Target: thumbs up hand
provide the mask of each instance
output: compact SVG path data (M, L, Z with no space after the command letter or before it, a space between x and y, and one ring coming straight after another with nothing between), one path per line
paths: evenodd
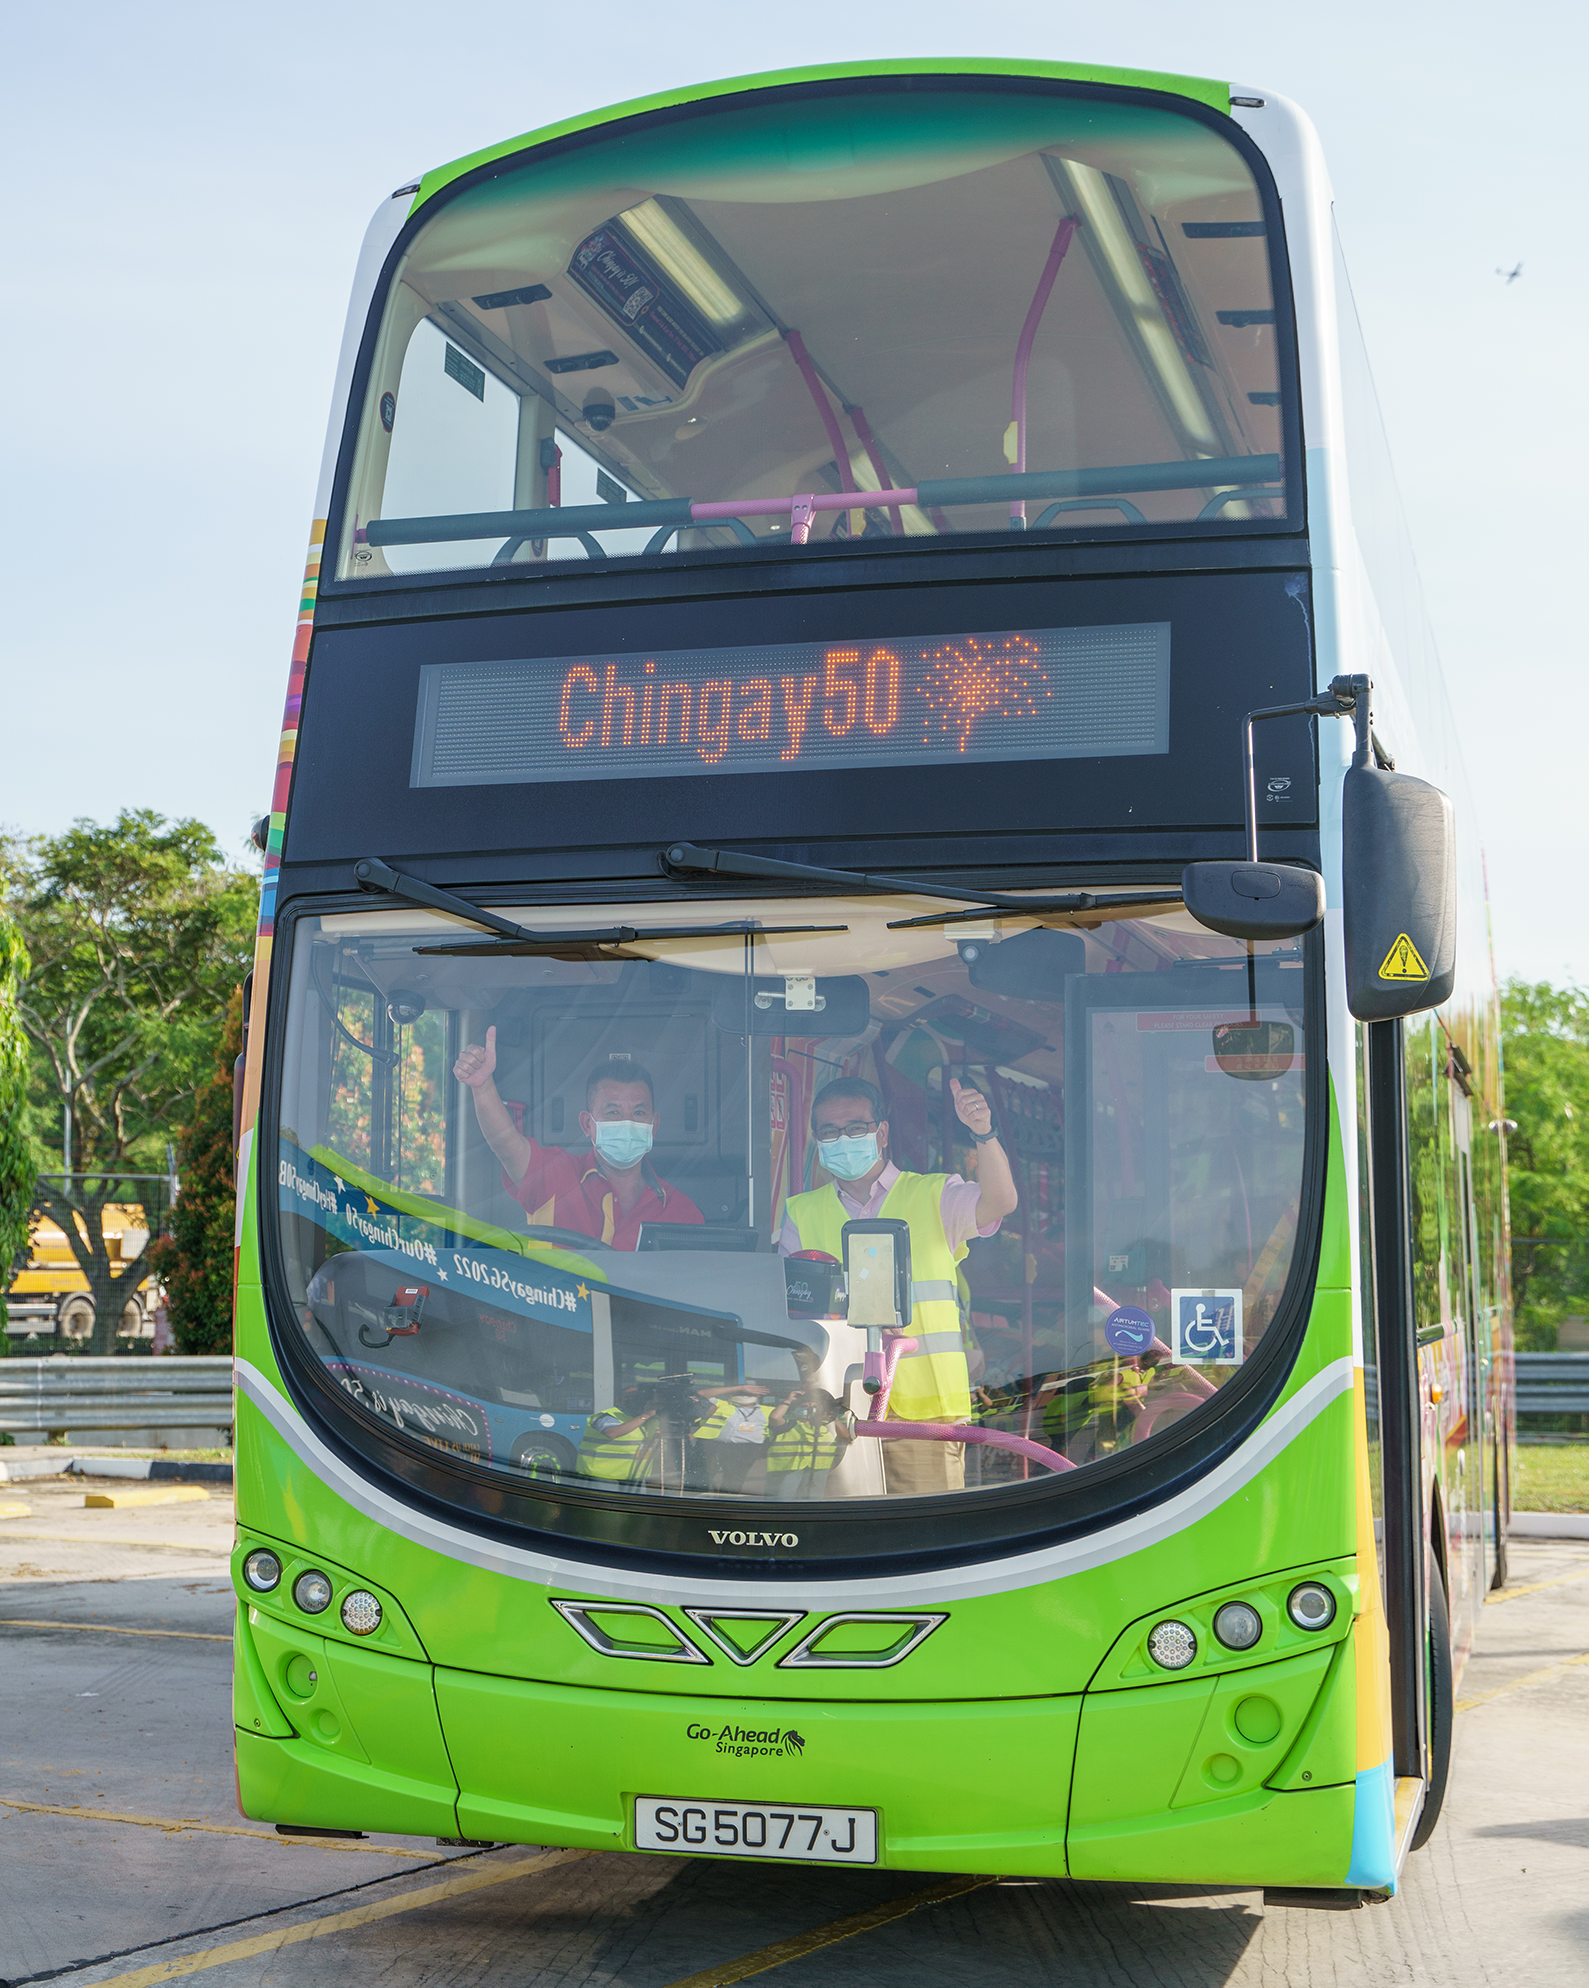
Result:
M485 1044L472 1045L464 1049L455 1063L453 1073L456 1079L474 1090L491 1081L496 1065L496 1030L494 1025L487 1028Z
M974 1134L987 1134L992 1128L991 1109L985 1096L973 1088L961 1085L957 1079L950 1078L950 1083L953 1103L958 1117Z

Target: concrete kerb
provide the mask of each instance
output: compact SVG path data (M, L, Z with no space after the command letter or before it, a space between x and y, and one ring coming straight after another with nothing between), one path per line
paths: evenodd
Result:
M1523 1512L1513 1511L1508 1528L1509 1536L1524 1539L1570 1539L1589 1540L1589 1513Z
M0 1450L0 1482L17 1482L67 1475L167 1482L204 1483L231 1486L235 1480L231 1463L124 1456L86 1456L67 1448Z

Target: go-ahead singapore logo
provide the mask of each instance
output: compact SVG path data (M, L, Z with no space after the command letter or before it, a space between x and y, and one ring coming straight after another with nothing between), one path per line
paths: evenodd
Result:
M718 1729L702 1724L690 1724L685 1736L692 1741L711 1741L717 1754L736 1757L776 1757L800 1755L807 1743L797 1731L775 1728L762 1730L748 1729L731 1723Z

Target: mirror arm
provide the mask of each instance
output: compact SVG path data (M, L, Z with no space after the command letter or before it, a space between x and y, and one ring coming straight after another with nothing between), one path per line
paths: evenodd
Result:
M1253 727L1256 722L1288 715L1354 716L1356 731L1355 765L1368 764L1371 748L1371 679L1364 675L1336 676L1324 693L1305 701L1248 712L1243 720L1245 836L1248 862L1258 863L1255 757Z

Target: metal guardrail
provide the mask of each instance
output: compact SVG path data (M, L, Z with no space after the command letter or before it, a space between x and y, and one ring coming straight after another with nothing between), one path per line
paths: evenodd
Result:
M221 1428L234 1422L231 1357L166 1356L162 1358L58 1355L48 1358L12 1358L0 1360L0 1430L14 1435L114 1429Z
M1515 1402L1518 1413L1589 1413L1589 1352L1537 1353L1515 1354L1516 1376Z

